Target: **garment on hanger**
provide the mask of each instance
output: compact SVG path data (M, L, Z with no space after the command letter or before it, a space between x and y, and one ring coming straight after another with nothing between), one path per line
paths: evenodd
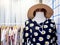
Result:
M21 44L26 45L28 45L29 42L29 45L57 45L56 40L57 42L56 30L56 26L54 20L50 19L47 19L43 22L38 24L37 22L32 20L33 19L30 19L25 22L25 27L23 31L23 38L22 42L24 42Z
M2 26L1 27L1 44L6 45L20 45L20 27L12 26L4 26L6 27ZM19 28L19 29L18 30L18 28Z
M18 29L16 28L13 29L14 33L14 45L17 45L17 37Z
M17 34L17 45L20 45L20 34L21 28L19 28Z
M2 29L1 30L1 41L3 45L4 45L8 44L6 42L6 38L7 30L4 29L6 28Z
M14 45L14 36L13 27L10 27L8 34L9 33L8 35L9 39L9 45Z

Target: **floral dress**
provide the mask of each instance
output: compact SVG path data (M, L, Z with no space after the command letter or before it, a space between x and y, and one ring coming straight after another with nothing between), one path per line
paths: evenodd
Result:
M56 30L56 26L54 20L50 19L48 19L43 22L39 24L37 22L30 19L25 22L25 27L23 31L23 36L22 45L58 45L57 42Z

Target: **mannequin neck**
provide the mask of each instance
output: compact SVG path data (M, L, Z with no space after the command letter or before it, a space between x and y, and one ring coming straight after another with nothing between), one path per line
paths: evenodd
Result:
M44 22L46 19L46 17L45 17L43 12L36 12L36 14L34 18L32 19L34 20L38 23Z

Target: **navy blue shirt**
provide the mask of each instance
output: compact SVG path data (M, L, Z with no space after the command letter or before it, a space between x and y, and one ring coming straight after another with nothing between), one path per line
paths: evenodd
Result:
M57 40L56 31L56 27L55 23L52 19L48 19L43 22L39 24L37 22L30 19L25 22L25 27L23 31L23 45L29 45L27 44L32 45L57 45L57 42L56 44Z

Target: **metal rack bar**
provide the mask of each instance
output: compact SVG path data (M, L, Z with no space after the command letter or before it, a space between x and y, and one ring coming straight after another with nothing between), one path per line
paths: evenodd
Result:
M39 0L39 3L42 3L42 0Z

